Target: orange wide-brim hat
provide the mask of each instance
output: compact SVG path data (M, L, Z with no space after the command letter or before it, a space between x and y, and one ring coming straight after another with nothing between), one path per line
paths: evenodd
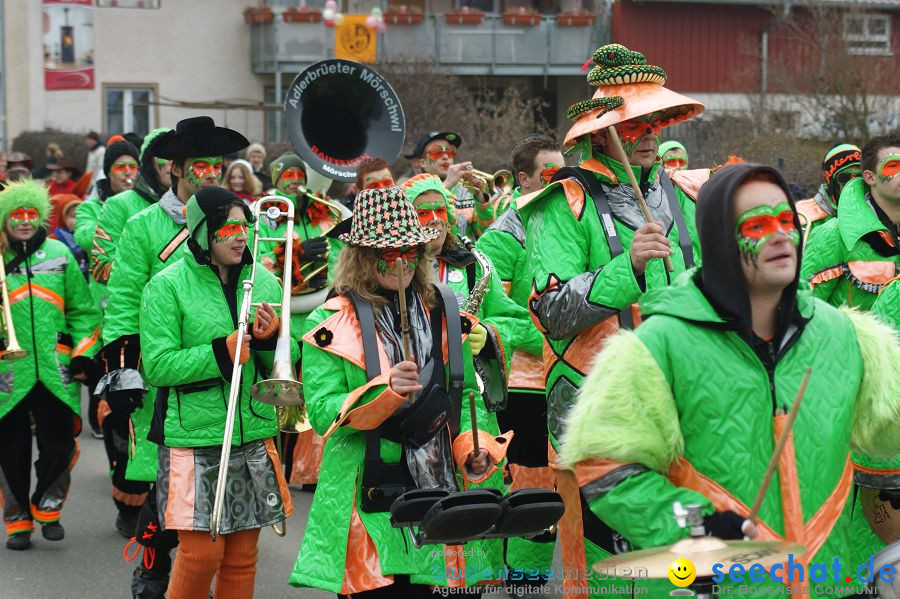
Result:
M607 112L596 118L607 109L597 108L581 115L567 133L564 142L566 146L574 145L580 137L635 118L659 112L663 113L663 127L670 126L698 115L704 111L704 105L700 102L654 83L631 83L633 84L613 85L598 87L592 98L619 97L624 100L624 104L618 108Z

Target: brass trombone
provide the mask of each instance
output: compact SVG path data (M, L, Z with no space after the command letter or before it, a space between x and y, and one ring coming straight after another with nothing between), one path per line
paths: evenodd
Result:
M272 370L270 378L254 384L251 390L252 399L277 407L280 424L283 417L282 411L290 410L301 417L300 426L306 422L302 386L294 375L290 354L292 340L290 336L290 279L292 252L286 252L281 302L271 306L281 309L280 324ZM250 309L262 305L251 301L257 264L259 241L290 242L293 233L294 203L287 198L278 196L266 196L256 203L253 210L254 222L253 260L249 278L241 282L244 293L238 318L237 342L234 353L236 357L240 355L244 335L248 332ZM217 539L222 515L236 411L241 392L242 364L235 358L231 378L224 435L213 508L210 521L210 533L213 540ZM260 209L263 204L269 204L265 212L273 221L281 216L287 216L287 225L284 237L260 237ZM285 533L283 521L281 528L275 527L276 533L283 537Z
M6 349L0 355L0 360L11 361L25 357L28 353L20 345L17 339L11 312L11 307L8 289L8 281L3 260L0 258L0 288L2 288L2 325L6 335L7 340Z
M506 169L501 169L492 174L474 169L472 169L463 174L463 186L473 193L480 192L492 197L498 193L510 193L515 186L515 180L512 172Z

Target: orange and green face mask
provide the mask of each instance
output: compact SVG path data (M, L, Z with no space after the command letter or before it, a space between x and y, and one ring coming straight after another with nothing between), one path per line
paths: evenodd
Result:
M218 182L222 182L222 177L223 161L221 157L199 157L192 160L189 165L187 172L189 180L195 187L199 187L207 177L214 177Z
M215 231L213 238L216 243L224 243L231 239L241 236L247 237L248 233L248 222L243 219L227 219L220 228Z
M10 212L9 219L9 224L11 229L14 229L23 224L30 224L37 228L40 217L38 210L34 208L29 208L21 207Z
M735 227L735 233L739 249L743 255L755 264L758 256L762 248L769 239L780 232L786 235L796 247L799 243L799 232L796 228L794 212L787 202L782 202L775 206L760 205L746 211L738 217Z
M417 216L421 225L425 226L429 223L436 220L446 223L448 222L448 214L446 201L441 200L429 203L422 203L416 206L416 210Z
M900 174L900 154L891 154L893 155L888 155L879 167L878 177L881 182L887 182L893 180L894 177Z
M394 179L390 176L386 176L380 179L372 177L366 177L363 188L366 189L387 189L395 185Z
M546 187L557 173L561 167L558 165L550 163L544 164L540 173L540 178L543 186Z
M406 262L411 269L416 270L420 255L420 246L412 247L408 246L400 249L392 248L381 249L377 259L377 267L378 271L381 275L386 276L395 269L401 259Z

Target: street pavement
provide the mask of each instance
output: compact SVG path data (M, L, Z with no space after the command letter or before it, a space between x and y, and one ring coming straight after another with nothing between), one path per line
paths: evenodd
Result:
M85 430L79 438L81 456L72 474L72 487L61 519L66 535L62 542L51 542L44 540L38 528L32 536L32 549L16 553L0 546L0 599L126 599L130 597L131 574L138 562L127 562L122 555L126 542L115 529L116 512L110 493L111 486L102 440L93 439L85 421ZM259 599L291 598L302 599L335 598L334 594L312 589L299 589L288 586L287 582L300 546L312 498L312 493L292 490L295 513L288 521L286 537L278 537L270 527L262 531L259 544L259 557L254 596ZM556 585L551 582L540 597L558 597ZM500 599L508 596L500 591L483 595L492 599Z

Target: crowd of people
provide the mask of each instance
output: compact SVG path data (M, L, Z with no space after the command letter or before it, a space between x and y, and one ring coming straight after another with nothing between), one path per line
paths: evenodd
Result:
M571 107L564 141L537 134L524 137L509 156L511 181L485 178L457 156L466 149L460 134L440 129L421 134L408 156L412 171L397 177L385 157L363 157L354 184L315 190L309 166L292 151L268 160L264 147L202 115L145 134L87 135L88 161L82 170L51 143L44 164L34 170L29 157L10 153L0 204L6 314L0 369L0 491L8 550L28 550L37 522L46 541L64 540L63 515L82 428L82 385L87 388L89 429L106 446L115 514L109 524L144 551L130 584L134 598L199 599L253 597L259 531L293 514L289 485L314 494L290 584L352 597L425 597L441 587L467 587L472 595L501 578L539 586L554 577L553 551L560 546L564 568L555 578L569 592L606 597L590 565L613 554L673 544L689 534L672 516L673 503L700 505L706 533L722 539L782 540L806 545L801 562L863 563L887 545L864 514L863 495L900 510L900 136L897 132L835 145L822 160L823 184L813 198L795 198L778 169L741 161L690 169L687 149L674 139L661 143L663 129L702 113L703 104L665 88L665 71L616 43L596 50L588 77L594 96ZM464 528L485 504L522 489L553 489L566 507L559 524L528 537L489 538L475 534L464 546L420 547L392 519L392 508L414 489L460 492L455 526ZM279 410L257 399L252 386L271 377L279 342L288 342L290 364L303 386L306 416L285 426ZM749 511L806 372L805 399L757 517ZM667 595L668 581L628 581L634 594ZM31 490L32 423L39 453ZM253 274L252 307L244 306L244 284ZM777 592L782 585L767 578L756 592ZM229 479L221 499L215 496L222 469ZM233 433L227 424L230 400L236 401ZM291 302L282 305L281 285L290 286ZM222 464L222 443L233 448Z

